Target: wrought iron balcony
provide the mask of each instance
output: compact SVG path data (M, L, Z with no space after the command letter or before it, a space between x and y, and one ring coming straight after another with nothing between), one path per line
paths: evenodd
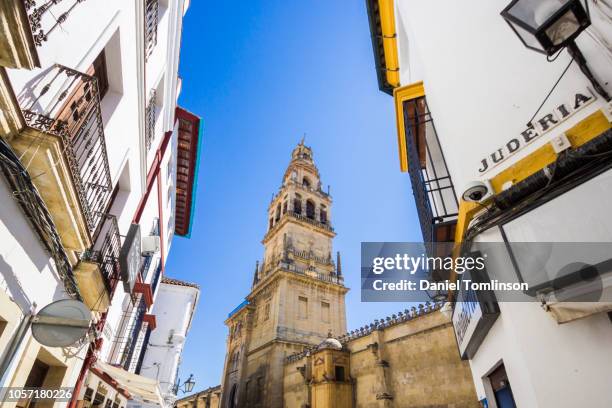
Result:
M23 0L27 13L35 45L39 47L48 40L48 37L66 21L71 13L77 6L86 0L61 1L63 0Z
M91 76L60 65L55 65L20 96L20 103L25 120L29 129L13 142L24 155L29 157L31 166L29 170L36 177L40 175L52 176L48 173L60 173L63 162L66 165L73 189L78 197L78 206L83 217L89 241L94 242L109 205L112 192L112 186L103 128L97 80ZM63 178L59 176L59 181L53 180L57 185L53 191L41 191L46 201L56 201L58 191L65 187ZM44 150L37 153L39 149L48 149L50 156L57 155L57 162L49 164L44 159ZM60 219L64 216L59 209L54 216ZM74 205L67 203L66 208L73 211ZM87 248L91 245L83 245Z
M458 202L453 185L425 97L414 98L403 103L406 144L409 172L424 242L453 242L454 234L458 212Z
M84 302L94 311L105 311L110 304L111 284L112 280L120 278L120 266L119 259L121 248L121 241L117 221L115 217L111 215L105 215L103 219L97 239L92 247L81 254L80 261L76 267L75 274Z
M156 112L156 93L155 89L151 89L150 95L145 114L146 118L146 129L145 129L146 147L147 151L150 150L155 134Z
M149 60L148 59L151 55L157 43L158 10L159 8L158 0L146 0L145 19L145 59Z
M119 279L119 257L121 249L121 240L117 220L115 216L107 214L104 217L104 221L101 226L97 241L91 249L83 253L81 259L84 261L96 262L99 266L108 288L110 291L110 284L112 279Z

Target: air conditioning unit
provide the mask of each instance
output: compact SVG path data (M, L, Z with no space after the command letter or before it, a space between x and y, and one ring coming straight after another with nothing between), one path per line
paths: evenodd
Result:
M160 249L160 237L158 236L144 236L146 237L142 237L142 243L141 250L143 254L148 254L146 255L152 254L159 251Z

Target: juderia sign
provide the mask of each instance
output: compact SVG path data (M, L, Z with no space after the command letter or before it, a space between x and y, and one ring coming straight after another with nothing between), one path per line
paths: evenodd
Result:
M522 148L533 142L541 136L547 133L578 111L582 109L595 100L595 97L589 90L577 93L572 100L558 106L551 111L547 113L542 114L539 119L533 121L530 126L518 135L510 140L504 145L491 153L482 159L478 170L481 175L487 172L507 159Z

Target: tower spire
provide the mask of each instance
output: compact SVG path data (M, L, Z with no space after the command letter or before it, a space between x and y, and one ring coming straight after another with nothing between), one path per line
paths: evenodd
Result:
M337 259L336 263L337 275L338 277L342 276L341 260L340 253L341 252L337 251Z
M253 286L255 286L258 282L259 281L258 274L259 266L259 262L257 259L256 264L256 265L254 273L253 282Z

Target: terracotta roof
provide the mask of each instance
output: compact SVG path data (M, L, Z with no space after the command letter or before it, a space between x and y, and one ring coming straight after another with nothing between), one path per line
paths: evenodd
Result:
M178 286L192 287L198 289L199 289L199 285L195 284L196 283L187 282L172 278L164 277L163 276L161 282L166 284L170 284Z

